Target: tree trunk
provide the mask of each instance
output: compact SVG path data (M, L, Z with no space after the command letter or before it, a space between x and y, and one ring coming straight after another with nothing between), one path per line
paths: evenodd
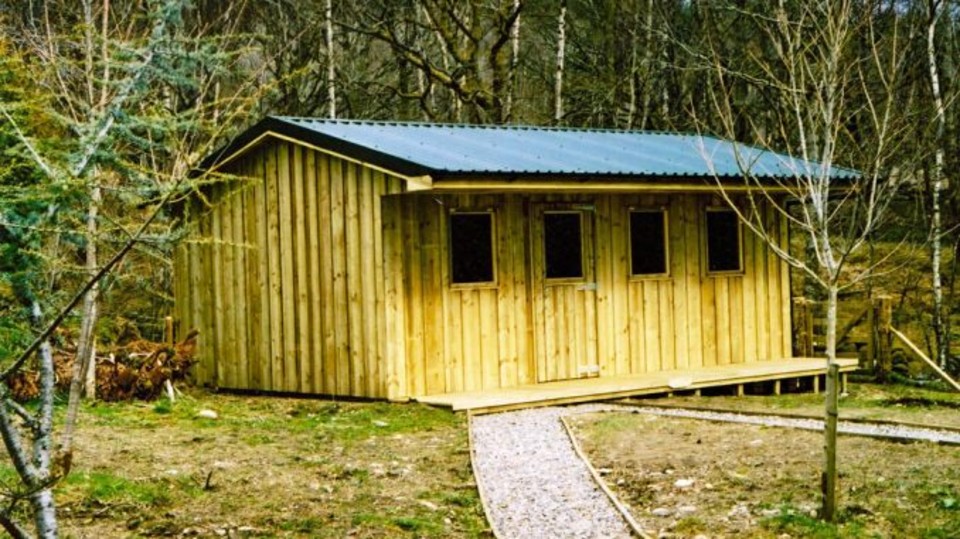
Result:
M71 454L74 429L85 384L85 380L93 353L94 330L98 319L98 298L99 284L95 283L84 296L81 327L77 353L72 370L65 425L60 449L67 455ZM91 189L91 199L88 207L87 228L86 269L89 277L93 279L99 271L97 244L98 225L97 221L102 194L100 185L96 183ZM97 171L93 170L93 175L97 176Z
M55 539L58 534L58 527L55 504L52 489L52 465L54 416L55 388L55 369L52 348L48 339L41 346L39 355L40 401L36 417L37 423L33 433L33 460L36 471L35 482L29 486L37 489L30 497L30 502L33 507L35 525L38 538ZM35 303L34 308L35 319L39 322L40 318L39 305Z
M638 51L639 18L640 18L639 10L634 5L634 18L631 35L630 70L628 80L628 108L625 128L628 130L632 129L637 109Z
M928 66L932 92L936 126L934 143L935 147L935 158L931 176L931 210L932 214L930 231L932 287L933 291L933 323L936 340L936 359L941 368L946 368L949 351L949 336L944 315L942 276L942 239L941 194L943 190L943 177L944 161L943 138L945 127L945 112L941 93L935 46L936 26L940 12L937 8L941 5L939 0L928 0L927 53Z
M836 511L836 489L837 485L836 450L838 411L838 366L836 362L837 317L838 303L838 286L831 281L828 292L826 319L826 338L827 372L825 403L824 456L824 467L822 479L822 518L829 522L834 522Z
M650 109L651 93L654 87L651 83L651 79L653 56L653 10L654 4L653 0L648 0L646 8L645 48L642 66L645 77L643 98L642 113L640 124L640 129L647 129L650 115Z
M517 68L519 60L520 32L520 15L518 14L510 30L511 54L509 65L509 70L507 76L508 83L501 121L509 123L512 119L514 95L516 91L517 81ZM521 0L514 0L513 8L515 11L520 9L521 5Z
M327 62L327 84L328 114L329 118L334 119L337 117L336 103L336 81L335 58L333 44L333 11L332 0L326 0L325 13L325 31Z
M567 6L565 0L561 0L560 9L558 18L557 37L557 48L556 67L554 95L554 120L557 125L560 125L563 119L563 102L562 97L564 66L566 37L565 18Z

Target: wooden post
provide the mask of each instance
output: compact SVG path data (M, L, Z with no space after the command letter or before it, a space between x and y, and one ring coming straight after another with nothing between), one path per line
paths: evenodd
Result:
M742 397L745 395L744 386L743 384L737 384L736 389L736 396L738 397Z
M164 342L169 346L174 346L174 331L173 316L166 316L164 319Z
M798 357L813 357L813 329L812 302L803 297L797 297L793 299L793 328L795 339L795 352Z
M878 381L882 383L886 382L892 369L892 334L890 330L892 322L892 299L888 296L879 296L874 299L871 321L871 349L868 354L873 362Z
M890 332L896 337L917 357L923 361L945 381L955 389L960 392L960 383L953 379L944 371L918 347L901 332L891 327Z
M779 380L775 380L774 383L773 389L774 395L780 395L781 393L781 381Z
M826 383L825 459L826 461L822 479L822 518L828 522L833 522L835 518L836 504L837 471L836 466L836 445L838 410L838 391L839 365L831 364L828 368Z

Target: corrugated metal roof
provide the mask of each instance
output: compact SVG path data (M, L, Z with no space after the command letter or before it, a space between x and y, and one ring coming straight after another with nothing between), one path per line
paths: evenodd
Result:
M746 169L757 179L789 178L802 174L815 174L819 165L773 152L704 135L657 132L563 128L337 120L290 117L267 117L201 163L201 169L209 168L241 150L264 133L273 132L312 144L404 175L459 176L627 176L651 178L690 177L741 177ZM854 178L857 172L834 166L830 174L836 178Z
M539 175L691 176L724 177L742 176L745 169L757 177L780 178L815 172L818 165L773 152L704 135L655 132L562 128L386 122L277 117L280 121L422 167L434 173L452 174ZM836 177L854 177L856 172L834 166L831 174Z

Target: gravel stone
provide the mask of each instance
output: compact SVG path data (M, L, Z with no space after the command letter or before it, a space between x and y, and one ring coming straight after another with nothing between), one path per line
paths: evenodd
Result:
M675 481L674 486L679 489L685 489L693 486L695 482L693 479L679 479Z
M541 408L473 417L471 424L477 482L482 486L488 506L488 517L503 538L631 538L631 531L622 516L595 483L587 467L577 455L560 421L562 415L602 410L610 407L585 405L572 408Z

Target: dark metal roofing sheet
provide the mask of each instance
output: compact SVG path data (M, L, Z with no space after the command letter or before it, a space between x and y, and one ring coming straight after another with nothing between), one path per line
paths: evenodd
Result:
M509 126L491 126L338 120L286 117L273 117L278 121L344 144L348 147L363 149L367 157L379 155L424 169L428 173L472 175L594 175L712 177L743 176L745 170L759 178L782 178L815 173L820 165L777 153L704 135L654 132ZM838 178L857 176L855 171L833 166L831 176Z

